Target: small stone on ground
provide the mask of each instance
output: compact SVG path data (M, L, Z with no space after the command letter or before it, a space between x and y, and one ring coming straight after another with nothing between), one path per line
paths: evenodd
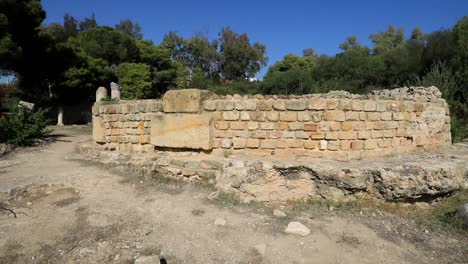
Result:
M306 236L310 234L310 229L298 222L290 222L284 232L289 234L293 234L302 236Z
M285 217L287 216L286 213L283 212L283 211L276 209L274 209L273 214L277 217Z
M225 226L227 225L227 221L223 218L217 218L214 223L216 226Z
M159 256L141 256L136 259L134 263L137 264L160 264L160 260Z

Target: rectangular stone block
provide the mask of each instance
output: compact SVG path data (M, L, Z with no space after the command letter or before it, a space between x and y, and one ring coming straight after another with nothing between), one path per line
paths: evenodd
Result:
M312 110L322 110L326 108L326 101L322 99L312 98L313 99L309 99L309 103L308 108Z
M340 132L340 136L339 134L340 139L357 139L357 132L355 131L344 131Z
M191 89L184 89L182 90L170 90L165 93L163 99L163 111L167 113L196 113L200 111L202 107L202 101L215 94L212 92L207 90Z
M246 147L247 140L245 139L239 138L235 138L232 140L233 144L233 148L236 149L242 149Z
M228 112L223 112L222 115L224 120L229 121L234 121L239 120L240 115L239 112L235 111L226 111Z
M230 122L230 128L233 130L243 130L247 128L247 122L235 121L237 122Z
M265 139L267 140L262 140L260 143L260 148L265 149L272 149L276 148L276 140L272 139Z
M283 121L289 122L293 122L297 120L297 113L295 112L281 112L280 115L280 120Z
M93 140L98 143L105 143L106 141L106 130L104 124L103 118L100 116L95 116L92 118L93 124Z
M159 147L178 148L195 149L212 150L212 118L211 114L175 114L173 115L165 115L155 116L151 123L151 144Z
M304 124L304 131L313 132L317 132L318 130L318 125L314 123L308 123Z
M269 111L273 109L273 100L262 100L257 103L257 105L258 109L262 111Z
M246 147L249 148L258 148L260 144L260 140L258 139L254 139L251 138L247 139L246 143Z
M305 150L306 149L314 149L318 148L318 141L314 141L308 140L303 142Z
M325 114L325 120L330 121L345 121L345 112L341 110L332 110L330 111L326 111Z
M291 99L287 101L286 102L286 109L295 111L299 111L307 109L308 105L306 101L301 99Z

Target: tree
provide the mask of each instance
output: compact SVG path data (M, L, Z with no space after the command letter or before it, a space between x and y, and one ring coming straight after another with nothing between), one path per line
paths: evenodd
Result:
M220 50L220 66L222 75L225 79L232 80L244 80L250 77L254 77L257 72L267 63L267 59L265 55L266 50L266 46L257 42L250 44L250 40L246 33L240 34L233 31L229 26L221 30L219 34Z
M107 26L99 26L79 33L76 38L70 40L72 44L78 47L88 55L95 58L99 58L105 60L109 66L115 66L123 62L133 62L137 60L139 55L139 52L134 40L131 37L112 28Z
M117 72L119 83L122 89L121 94L123 99L137 99L150 98L153 93L152 88L152 84L150 74L150 66L143 63L123 63L119 65Z
M373 50L374 54L381 54L386 52L403 44L404 42L404 32L402 28L396 29L393 25L389 25L387 31L382 31L375 34L370 34L370 38L374 44L374 48Z
M163 94L169 87L177 87L178 85L176 82L178 78L183 78L186 73L180 71L181 67L177 62L171 60L171 54L170 50L162 46L158 46L154 45L151 41L145 40L137 40L136 44L139 50L139 61L140 61L146 64L150 67L153 91L153 95L155 96Z
M315 57L317 56L314 49L312 48L307 48L303 50L303 56L306 57Z
M137 40L141 40L143 37L143 35L141 31L141 27L138 23L134 22L129 19L124 19L119 22L119 23L115 25L115 29L132 37Z
M0 68L14 71L20 73L27 67L29 58L33 57L38 48L43 48L37 46L37 41L39 37L39 30L38 28L45 17L45 13L39 0L2 0L0 3Z
M356 36L353 35L348 37L347 38L344 42L339 45L339 48L343 50L344 51L348 51L346 50L360 48L362 47L360 43L358 41Z
M197 69L201 70L204 74L212 80L218 79L219 75L219 55L217 51L218 45L218 41L214 40L210 42L205 34L200 33L195 35L195 36L188 40L187 47L188 52L190 55L190 64L191 69Z
M93 28L97 26L97 22L95 18L95 14L93 12L90 17L86 17L84 20L79 22L79 27L80 31L85 31Z
M63 26L67 37L74 36L76 36L77 35L79 31L78 26L78 20L72 16L67 13L64 16Z

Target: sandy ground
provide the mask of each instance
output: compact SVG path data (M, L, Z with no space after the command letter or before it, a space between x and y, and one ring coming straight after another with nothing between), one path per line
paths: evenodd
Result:
M0 205L14 210L18 217L4 210L0 210L0 263L132 263L136 257L143 255L159 255L164 257L168 263L468 263L468 238L420 228L410 221L370 210L360 212L319 210L287 211L287 218L276 218L272 213L272 208L231 204L207 198L211 190L200 186L144 178L134 173L127 173L92 163L77 160L76 145L90 141L90 129L85 127L54 128L56 141L46 146L22 149L0 158ZM289 221L299 221L311 229L311 234L305 237L283 233ZM217 218L224 218L228 224L220 226L214 224ZM258 245L266 246L265 252L257 250Z

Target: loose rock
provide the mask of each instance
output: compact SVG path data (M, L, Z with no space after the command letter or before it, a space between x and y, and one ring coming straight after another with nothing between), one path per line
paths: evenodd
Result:
M310 234L311 230L302 224L303 223L297 222L290 222L284 232L289 234L293 234L302 236L306 236Z
M274 216L282 218L282 217L286 217L287 216L286 213L283 212L283 211L276 209L275 208L273 212Z
M142 256L137 258L134 263L137 264L160 264L160 260L159 256L155 256L157 255L153 256Z
M227 225L227 221L223 218L217 218L214 223L216 226L225 226Z

